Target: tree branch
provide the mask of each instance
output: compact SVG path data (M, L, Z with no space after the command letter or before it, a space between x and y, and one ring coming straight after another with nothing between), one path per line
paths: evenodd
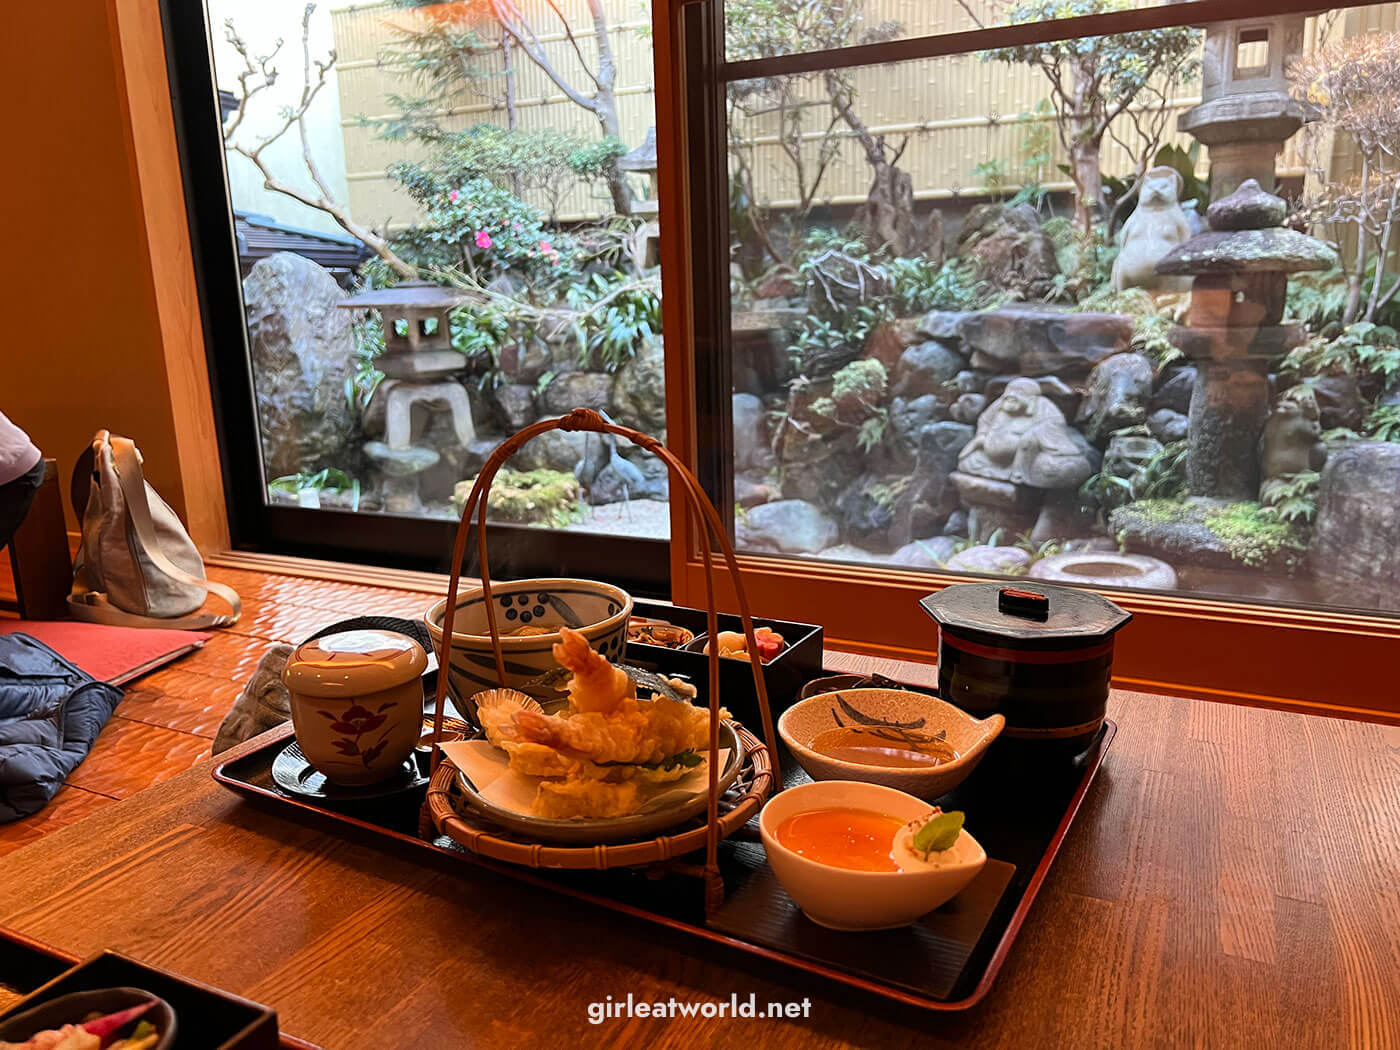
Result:
M596 114L595 102L579 91L562 76L546 55L540 42L531 29L512 0L490 0L493 12L504 30L553 83L574 103Z

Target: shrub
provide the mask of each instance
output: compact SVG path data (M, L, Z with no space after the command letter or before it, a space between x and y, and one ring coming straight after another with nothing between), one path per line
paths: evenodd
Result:
M568 305L582 314L575 329L584 359L594 355L605 371L616 372L635 356L642 346L661 333L661 311L660 298L654 281L638 281L620 273L605 276L597 273L572 285L565 292Z
M504 466L496 475L487 498L488 518L500 521L557 528L576 522L581 516L579 484L572 474L545 469L519 471ZM459 509L465 504L476 481L472 479L458 482L454 489L453 502Z
M538 210L482 175L457 181L417 164L399 163L389 169L424 210L424 221L397 237L396 249L422 267L459 268L484 283L511 270L532 279L550 279L571 268L577 254L571 238L547 229Z

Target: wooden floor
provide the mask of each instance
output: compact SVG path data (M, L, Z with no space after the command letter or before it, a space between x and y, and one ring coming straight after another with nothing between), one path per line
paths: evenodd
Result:
M373 613L417 618L431 603L430 596L414 592L212 567L209 577L234 587L243 599L243 616L235 626L214 632L204 648L129 684L119 706L90 753L44 810L24 820L0 825L0 856L9 853L93 812L182 771L209 754L218 726L271 642L299 642L323 626L345 618ZM0 595L14 595L7 558L0 558Z

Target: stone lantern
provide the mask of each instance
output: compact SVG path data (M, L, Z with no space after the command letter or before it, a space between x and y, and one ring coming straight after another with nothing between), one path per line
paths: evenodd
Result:
M656 130L653 125L648 130L642 144L625 155L619 160L618 165L621 170L646 174L648 178L649 190L649 200L636 202L635 211L640 215L655 215L658 210L658 199L659 193Z
M1309 119L1307 108L1290 96L1286 74L1287 63L1302 52L1305 14L1294 13L1213 23L1206 25L1202 65L1202 101L1179 117L1178 127L1209 147L1211 195L1214 200L1233 192L1244 180L1253 178L1266 190L1274 189L1276 159L1286 141Z
M451 346L450 312L465 301L465 294L427 281L409 280L395 286L350 297L337 304L341 309L378 309L383 322L386 349L374 362L386 378L375 391L374 400L384 402L384 439L367 442L364 453L382 475L385 509L392 513L417 514L423 510L418 476L440 462L441 450L416 443L433 413L449 413L453 432L464 450L476 436L465 387L450 377L464 368L464 356Z
M650 219L643 228L641 257L634 260L639 267L644 269L659 264L659 225L655 218L659 212L659 188L656 131L654 125L648 129L642 144L621 158L619 164L620 170L647 174L649 190L649 199L634 202L634 214Z
M1211 204L1206 213L1211 229L1170 250L1157 265L1158 273L1194 277L1187 326L1175 329L1172 339L1198 369L1189 409L1188 484L1191 495L1236 500L1255 500L1259 493L1259 439L1269 412L1268 365L1303 339L1302 326L1282 324L1289 273L1327 269L1338 264L1335 252L1318 240L1282 226L1288 210L1284 200L1263 191L1257 182L1249 178L1228 196Z

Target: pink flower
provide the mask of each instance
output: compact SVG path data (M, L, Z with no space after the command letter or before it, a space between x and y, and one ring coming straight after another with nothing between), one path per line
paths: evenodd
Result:
M490 249L493 243L491 238L485 230L479 230L475 236L475 243L478 248L483 250Z
M555 250L547 240L539 240L539 251L546 256L551 256L555 254Z
M458 191L454 189L448 195L449 201L455 202L458 200L460 195Z

